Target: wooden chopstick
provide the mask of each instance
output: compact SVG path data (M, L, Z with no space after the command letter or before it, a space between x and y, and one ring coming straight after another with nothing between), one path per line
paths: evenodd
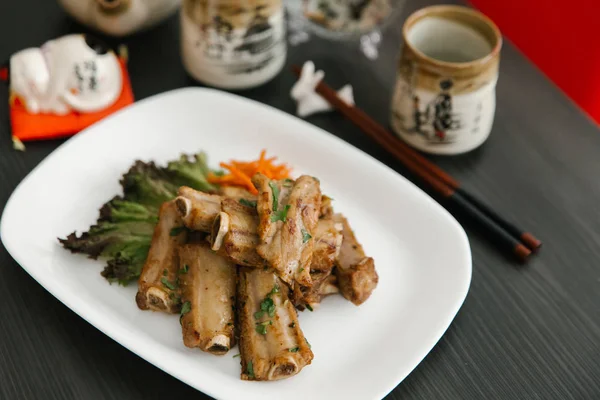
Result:
M328 101L345 116L362 129L366 134L392 154L412 172L453 205L462 211L481 227L482 231L500 247L505 251L509 251L517 257L522 262L526 261L532 250L537 250L542 244L530 233L524 232L506 221L474 196L465 191L456 180L440 168L422 156L369 117L366 113L356 107L349 105L339 98L333 89L322 82L317 86L316 91ZM294 65L293 69L296 74L300 75L300 68Z
M422 168L449 187L454 190L454 196L458 193L475 207L514 237L519 240L533 252L537 252L543 243L532 234L522 230L502 217L492 209L467 191L461 187L460 183L444 171L410 147L400 139L394 136L388 131L369 117L364 112L359 111L362 116L365 120L365 124L369 125L380 136L386 138L386 145L398 148L401 153L408 158L416 162Z
M410 147L400 139L394 136L388 131L365 114L364 112L360 111L368 124L380 135L386 137L390 146L398 147L401 152L407 157L415 161L424 169L455 191L455 193L459 193L496 223L514 237L518 239L532 251L537 252L543 243L532 234L522 230L503 218L495 211L464 189L457 180Z

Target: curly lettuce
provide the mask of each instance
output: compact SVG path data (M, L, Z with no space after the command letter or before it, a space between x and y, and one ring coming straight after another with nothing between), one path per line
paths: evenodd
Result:
M63 239L59 238L60 243L71 252L85 254L91 258L105 260L107 264L101 274L110 282L117 282L123 286L138 279L147 256L155 226L158 220L158 211L161 204L176 197L178 188L185 185L201 191L211 192L217 189L206 180L209 170L205 153L200 153L192 156L185 155L168 163L166 167L161 167L152 162L137 161L123 176L120 182L123 189L123 196L117 196L102 206L98 220L89 230L78 235L74 232Z

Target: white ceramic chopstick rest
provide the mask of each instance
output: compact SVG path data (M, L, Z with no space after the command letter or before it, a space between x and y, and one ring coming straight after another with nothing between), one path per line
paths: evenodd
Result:
M303 118L316 113L330 111L334 108L314 90L324 77L324 72L320 70L316 71L313 61L308 61L304 63L300 76L298 80L291 90L291 96L297 103L297 115ZM351 85L347 84L337 92L339 97L344 101L350 105L354 105L353 91Z

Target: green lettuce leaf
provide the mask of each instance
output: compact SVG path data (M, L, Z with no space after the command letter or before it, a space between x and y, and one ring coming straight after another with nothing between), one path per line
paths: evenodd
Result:
M108 281L126 285L138 279L147 256L155 226L158 220L158 211L162 203L176 197L178 188L185 185L201 191L214 191L215 187L208 183L207 178L209 171L205 154L201 153L191 156L183 155L177 160L169 162L166 167L159 167L153 162L136 161L132 167L124 174L120 182L123 189L123 196L115 197L101 207L98 220L89 230L78 235L74 232L63 239L59 238L60 243L71 252L85 254L94 259L101 259L107 262L102 274Z

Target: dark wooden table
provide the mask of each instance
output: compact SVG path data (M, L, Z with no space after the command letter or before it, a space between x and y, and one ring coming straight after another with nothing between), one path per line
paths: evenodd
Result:
M523 269L505 259L467 226L473 252L474 268L471 289L464 306L441 341L411 375L387 397L391 399L600 399L600 135L598 128L508 42L502 52L497 114L491 137L483 147L465 156L435 159L437 163L463 181L465 186L505 215L538 234L545 243L542 253ZM134 355L84 321L50 295L18 266L0 245L0 399L201 399L207 397ZM289 63L310 59L327 72L328 81L336 87L351 81L359 105L380 122L387 123L402 21L412 10L433 3L425 0L410 0L401 17L386 30L381 57L374 63L361 56L354 45L335 45L318 39L290 50ZM179 87L193 85L180 64L178 42L178 18L172 18L162 26L127 39L134 91L138 99ZM0 8L0 60L6 59L14 52L64 34L85 30L66 17L52 0L21 0L17 2L2 1ZM0 106L0 205L2 209L16 185L62 141L31 143L24 154L11 149L7 106ZM401 166L340 116L334 113L312 117L310 121L344 139L404 174ZM286 71L269 84L242 94L292 113L295 107L288 94L294 78ZM6 90L0 90L0 105L7 105Z

